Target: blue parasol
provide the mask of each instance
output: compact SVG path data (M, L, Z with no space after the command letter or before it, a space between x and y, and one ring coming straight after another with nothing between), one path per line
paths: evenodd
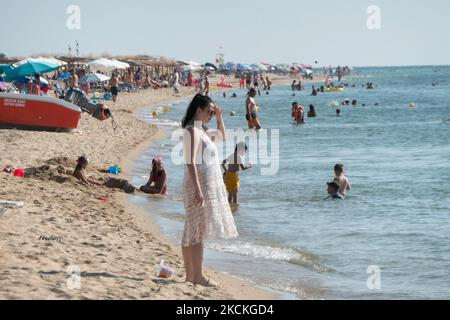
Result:
M7 64L0 64L0 74L6 73L12 71L10 70L14 69L11 65Z
M16 79L20 77L28 76L32 76L36 74L42 74L56 70L61 67L56 64L48 62L34 62L28 61L28 62L18 67L13 69L6 74L6 79L10 81Z

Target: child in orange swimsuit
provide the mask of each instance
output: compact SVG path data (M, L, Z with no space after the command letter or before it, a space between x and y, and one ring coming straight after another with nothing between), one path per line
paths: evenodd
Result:
M247 145L242 142L236 145L235 152L229 157L223 161L222 166L225 172L224 178L227 191L229 195L228 199L230 204L234 204L237 205L237 196L240 185L239 171L244 171L249 169L253 167L253 165L244 165L242 162L242 158L245 154L248 149Z

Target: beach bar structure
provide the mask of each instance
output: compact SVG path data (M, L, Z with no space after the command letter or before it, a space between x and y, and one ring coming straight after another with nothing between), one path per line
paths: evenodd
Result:
M115 58L118 60L129 64L132 71L136 71L139 67L144 74L148 74L151 78L156 79L166 78L175 71L178 67L182 65L181 63L172 59L164 57L154 57L146 55L136 55L132 56L120 56Z

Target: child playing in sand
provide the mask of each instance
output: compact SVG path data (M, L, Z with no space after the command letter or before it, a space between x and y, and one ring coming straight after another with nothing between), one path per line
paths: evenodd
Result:
M242 158L245 154L248 149L247 145L242 142L236 145L235 152L229 157L223 161L222 166L225 172L225 183L227 191L229 194L228 200L230 204L237 205L237 198L238 192L240 185L239 175L239 171L244 171L249 169L253 167L253 165L249 165L245 166L242 162Z
M135 187L130 184L127 180L108 177L104 183L100 183L93 180L87 178L85 172L86 168L90 161L84 156L80 156L77 161L77 165L72 175L82 183L88 186L103 186L114 189L119 189L127 193L134 193Z
M339 188L339 192L343 195L346 195L347 191L351 190L350 189L350 186L348 178L344 175L344 165L342 164L336 164L334 168L335 174L334 182L338 184Z
M155 158L152 162L152 170L148 181L146 185L140 187L141 191L148 194L152 194L167 195L168 192L167 187L167 180L168 180L166 171L163 166L163 162L162 158ZM151 184L154 183L154 186Z
M88 179L85 174L85 168L86 170L88 163L89 165L89 160L84 156L82 156L78 158L76 167L73 173L73 176L78 179L81 183L85 184L88 186L96 185L98 186L102 185L102 184L92 180Z

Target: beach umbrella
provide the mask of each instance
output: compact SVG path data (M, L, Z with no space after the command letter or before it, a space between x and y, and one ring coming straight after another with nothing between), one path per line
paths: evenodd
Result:
M201 64L194 61L190 61L189 67L190 67L192 71L202 71L204 68L202 64L201 66Z
M61 60L51 57L41 57L33 58L29 57L29 58L24 59L15 63L14 66L14 67L18 67L28 62L33 62L48 63L57 65L62 66L67 65L67 63Z
M87 75L82 77L79 81L81 83L97 83L107 81L111 78L102 74L96 73L91 73Z
M31 76L37 74L41 74L57 70L61 66L54 64L50 63L38 62L26 62L18 67L11 70L12 71L7 72L6 77L8 81L14 80L20 77Z
M276 66L272 65L268 63L261 63L261 65L267 68L269 72L270 71L271 72L276 70L277 69Z
M130 65L128 63L122 62L118 60L114 59L111 60L115 63L115 64L117 67L117 69L126 69L130 67Z
M179 62L185 65L183 67L190 71L200 71L204 70L205 66L205 65L199 63L194 61L181 61Z
M228 62L225 64L221 64L219 67L220 70L229 71L237 71L237 69L238 69L236 64L232 62Z
M14 69L14 67L8 64L0 64L0 74L7 74L5 73L12 71L10 70Z
M26 84L30 82L31 79L34 83L35 81L33 77L20 77L15 80L15 83L22 84ZM43 85L48 86L49 84L47 80L45 78L41 77L40 78L41 85Z
M249 65L247 64L238 64L238 67L237 65L238 70L245 71L250 71L254 69Z
M262 72L266 72L269 70L266 67L261 64L260 64L254 63L256 64L252 64L251 66L258 71Z
M180 72L186 72L193 71L192 67L190 66L182 66L176 69Z
M208 67L214 70L215 71L219 70L218 69L218 67L211 63L205 63L205 68L209 68Z
M308 69L312 70L313 69L311 65L307 64L301 64L299 65L301 68Z
M98 70L104 70L111 71L115 69L124 69L129 68L129 64L112 59L102 58L100 58L87 63L87 65Z
M56 78L63 80L68 80L72 78L72 75L69 73L63 73L57 76L59 77Z

